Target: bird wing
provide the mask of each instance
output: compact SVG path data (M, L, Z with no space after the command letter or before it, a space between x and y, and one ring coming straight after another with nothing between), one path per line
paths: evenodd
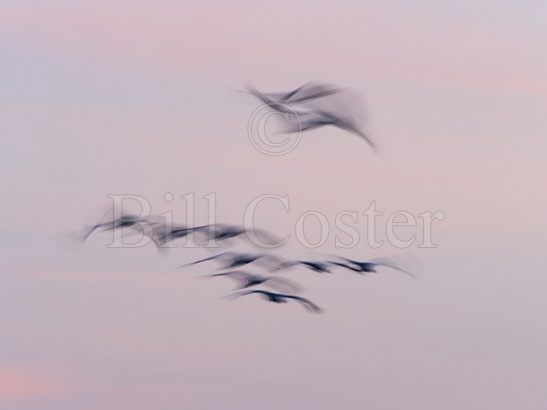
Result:
M374 152L378 155L382 155L383 151L365 134L359 129L355 126L346 124L346 125L341 128L343 128L347 131L353 134L358 136L366 142Z
M288 93L284 95L279 98L278 99L279 102L285 102L289 100L295 95L297 94L307 86L308 85L307 83L303 85Z
M340 92L342 90L333 86L330 89L327 84L321 84L309 82L286 94L280 93L266 93L268 97L280 102L285 102L289 104L296 104L311 100L313 100Z
M319 271L323 270L328 269L328 266L323 266L328 264L324 262L318 262L304 261L300 260L295 262L301 265L302 265L311 270L319 270Z
M377 265L389 267L396 270L400 271L408 275L414 279L416 279L416 276L410 272L403 269L395 265L382 263L377 264Z
M247 82L246 87L248 93L254 96L260 100L271 108L279 112L285 113L288 111L286 106L282 103L275 101L258 91L252 84L248 83Z
M299 263L296 261L286 261L279 264L275 267L269 270L272 271L277 271L283 269L287 269Z
M209 275L210 277L227 276L235 278L243 279L244 280L248 280L256 276L243 271L233 270L235 271L224 272L216 274Z
M228 256L229 258L230 256L230 252L223 252L221 253L216 255L200 260L179 266L182 267L192 265L193 265L207 261L212 260L219 258Z
M282 295L287 298L294 299L302 303L305 308L314 313L323 313L323 310L318 306L307 299L299 296L291 295Z
M340 90L335 88L333 89L328 89L321 91L316 92L316 93L303 97L292 100L290 103L295 104L301 103L307 101L312 100L331 95L335 94L341 91Z
M338 266L351 270L355 272L362 272L359 269L344 263L332 261L327 262L332 265Z
M226 296L225 298L232 299L234 299L243 296L248 295L252 293L253 293L257 292L253 290L254 291L247 291L237 292Z
M222 230L227 228L228 226L227 225L219 224L210 224L208 225L200 226L192 228L193 233L194 232L201 233L209 240L219 235L222 231Z
M275 267L279 267L281 265L285 262L285 260L281 258L274 255L268 254L260 254L260 256L257 261L259 263L263 266L267 268L272 266L276 271Z
M277 277L269 277L265 280L271 287L282 292L290 292L299 293L302 288L298 283L292 281L285 278Z
M260 240L265 241L269 245L277 244L278 243L282 241L277 237L264 229L260 229L254 228L252 230L255 236L257 236ZM245 231L247 239L252 243L254 244L249 236L248 231L249 233L249 229L246 229Z
M403 269L398 266L393 262L388 259L383 258L379 258L377 259L371 260L371 263L373 263L378 266L385 266L402 272L408 275L414 279L417 277L410 272Z
M242 271L231 271L229 272L225 272L216 274L208 275L210 277L214 277L225 276L234 280L239 283L239 287L236 289L242 289L248 287L251 282L256 276Z
M267 297L273 293L267 291L261 290L248 290L250 291L245 291L237 292L227 296L225 297L227 298L234 299L243 296L256 293L259 294L263 295L266 297Z
M339 256L337 257L345 261L350 263L351 264L358 266L359 263L357 261L344 257Z
M289 101L292 97L300 93L302 94L301 91L309 87L309 82L299 87L294 90L289 92L275 93L261 93L251 84L247 82L246 86L249 92L254 95L258 94L265 99L267 99L270 101L282 103L288 102L292 102L294 101Z

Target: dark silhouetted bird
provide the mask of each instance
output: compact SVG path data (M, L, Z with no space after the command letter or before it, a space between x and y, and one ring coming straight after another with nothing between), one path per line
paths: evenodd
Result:
M134 233L141 231L145 235L149 236L153 239L153 226L155 223L150 222L147 217L128 214L127 215L123 215L116 219L112 218L115 214L113 206L109 206L104 213L99 222L92 225L85 226L80 232L67 234L59 238L61 241L60 245L67 248L76 249L80 248L95 231L112 231L118 229L128 228L132 229ZM66 242L71 242L71 246ZM159 244L155 243L157 247ZM137 229L139 227L142 229Z
M258 290L252 290L250 291L241 292L228 296L231 298L235 298L247 295L254 294L258 294L270 301L276 303L286 303L290 299L295 300L301 303L305 308L311 312L316 313L323 313L322 309L307 299L299 296L283 294L268 292L270 291Z
M333 264L350 270L358 273L363 274L371 272L376 273L376 266L385 266L402 272L406 274L415 279L415 276L411 273L401 268L392 262L388 259L378 259L372 260L368 262L361 262L346 258L342 257L339 258L346 261L346 263L334 262L330 262Z
M254 243L248 235L249 230L240 226L224 224L213 224L200 227L200 232L205 235L208 240L224 241L242 236L250 241ZM260 240L264 240L267 245L274 245L280 242L275 236L266 231L261 229L253 228L252 231ZM260 245L259 243L254 245Z
M266 276L258 275L236 270L237 271L233 271L209 275L209 277L219 277L224 276L236 280L240 285L239 289L243 289L265 283L277 290L284 292L290 292L299 293L301 289L299 285L294 282L287 279L275 276Z
M133 227L138 224L142 222L146 221L146 218L139 217L134 215L127 215L119 218L115 220L106 222L99 223L95 225L87 227L87 232L84 236L84 240L88 238L95 230L99 229L102 231L113 230L119 228L124 228Z
M381 154L381 150L360 128L357 122L357 115L350 110L358 105L356 100L347 89L342 88L327 84L315 83L308 83L288 93L261 93L252 84L247 84L247 92L254 96L274 110L284 114L295 116L297 120L293 121L287 116L288 123L285 129L285 133L298 133L326 126L333 126L358 136L366 142L377 154Z
M270 266L273 264L280 264L280 259L272 255L266 254L248 254L232 252L224 252L219 254L181 266L182 267L192 265L212 260L220 259L226 261L226 264L224 265L224 269L230 269L240 267L254 262L260 260L265 262L262 263Z

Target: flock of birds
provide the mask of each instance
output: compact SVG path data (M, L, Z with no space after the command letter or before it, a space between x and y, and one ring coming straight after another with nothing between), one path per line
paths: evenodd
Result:
M299 284L281 275L282 272L298 267L317 273L330 274L334 268L342 269L362 275L375 272L378 267L386 267L400 271L414 278L413 274L401 268L390 259L378 259L367 261L358 261L338 256L333 256L321 261L299 260L288 260L272 253L242 253L230 251L225 251L217 254L179 267L183 268L213 261L219 264L218 272L204 277L209 278L229 278L237 283L236 292L226 297L233 298L256 294L271 302L280 304L295 300L312 313L323 313L322 309L310 300L298 295L303 290ZM248 83L247 91L274 110L290 115L299 115L298 130L293 127L298 123L293 121L287 132L306 131L325 126L334 126L359 136L376 152L380 152L375 143L360 130L355 119L345 111L340 112L340 104L333 104L329 97L346 93L344 89L329 85L308 83L290 92L284 93L262 93ZM148 236L161 254L165 254L174 240L194 235L205 243L213 241L221 245L237 240L249 239L245 228L237 225L221 224L212 224L193 227L181 225L167 227L152 216L146 218L128 214L116 219L106 216L113 209L110 209L97 224L86 227L78 236L77 241L82 245L95 231L113 231L119 229L124 233L140 233ZM253 231L271 244L277 242L275 236L262 229ZM259 274L242 270L249 266L265 271ZM274 290L255 289L256 286L265 286ZM153 229L149 230L141 228L144 222ZM293 106L303 107L297 110Z
M378 267L386 267L400 271L415 279L413 274L403 269L389 259L376 259L368 261L359 261L339 256L333 256L325 260L318 261L306 260L288 260L272 253L253 253L226 251L178 267L185 268L207 262L215 262L219 264L218 273L206 275L205 278L229 278L237 283L236 292L226 297L232 299L248 295L257 294L271 302L277 303L298 302L309 311L315 313L323 313L322 309L310 300L299 295L303 287L294 281L282 276L281 273L299 267L319 274L331 274L333 268L339 268L359 274L376 273ZM193 233L201 237L201 243L205 244L214 241L220 244L230 246L235 239L242 241L246 239L247 230L240 226L224 224L213 224L194 227L174 226L168 228L151 218L144 218L134 215L126 215L119 218L101 222L85 228L78 236L79 243L83 244L94 231L113 231L120 228L124 234L139 233L148 235L161 255L165 254L173 240L187 237ZM241 269L247 269L251 264L255 272L260 269L263 273L251 273ZM139 228L143 222L154 229L147 230ZM262 235L273 240L274 236L261 230ZM275 291L253 288L260 285L266 286Z

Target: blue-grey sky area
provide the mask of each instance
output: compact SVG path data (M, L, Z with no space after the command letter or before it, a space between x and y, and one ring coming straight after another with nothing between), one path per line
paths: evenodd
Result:
M545 251L547 236L546 154L547 64L547 5L539 1L417 2L389 1L194 2L108 1L0 1L0 250L3 266L0 276L0 322L3 328L0 355L0 409L32 410L97 409L397 409L538 409L546 407L547 346ZM201 276L217 272L214 261L179 270L178 266L212 255L211 250L176 248L161 258L152 244L139 248L110 248L112 233L93 233L79 251L67 251L67 238L95 220L111 202L107 195L134 194L148 200L155 215L171 211L176 222L185 224L188 207L181 197L194 192L196 225L208 223L207 194L216 193L216 221L240 224L251 201L262 195L288 196L289 211L276 199L262 201L255 212L256 225L290 240L275 253L290 258L320 259L333 254L361 260L390 256L416 274L417 280L388 268L364 277L341 269L324 275L295 267L284 274L305 286L302 294L324 309L324 315L310 314L296 303L276 305L252 295L228 301L235 284L227 278L200 280ZM379 157L358 137L331 126L305 132L297 148L284 156L267 156L253 147L248 135L248 122L260 102L242 91L247 80L264 92L286 92L312 80L344 85L362 97L365 130L384 151ZM405 241L417 234L414 244L402 250L387 241L387 218L399 210L415 215L441 211L446 218L432 222L433 248L420 247L425 235L418 227L397 227L397 236ZM308 250L297 238L299 217L310 211L323 213L331 229L323 246ZM352 238L335 224L338 213L357 212L357 221L343 220L359 232L359 243L350 249L336 248L336 238L347 244ZM368 243L366 212L374 201L377 211L376 236L385 243L374 250ZM309 216L304 225L307 241L319 242L318 220ZM168 191L175 197L170 203L163 198Z

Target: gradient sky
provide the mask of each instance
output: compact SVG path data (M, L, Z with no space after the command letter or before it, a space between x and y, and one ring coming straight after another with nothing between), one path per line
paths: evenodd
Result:
M0 2L0 177L2 189L0 239L3 267L0 277L0 322L2 326L0 357L0 409L9 409L334 409L538 409L547 407L547 329L546 312L547 176L547 4L542 1L289 1L181 2L173 1L4 1ZM261 194L290 195L290 213L273 201L260 207L256 223L281 235L292 234L285 252L293 256L315 257L295 240L294 227L301 213L320 210L332 225L339 211L365 212L373 200L384 216L378 218L378 237L385 239L385 222L392 212L444 211L446 218L433 224L434 249L382 247L373 251L365 243L366 221L361 215L357 225L364 241L351 250L334 249L336 229L317 252L336 253L364 260L377 255L407 259L420 279L416 281L392 271L364 278L348 274L321 276L295 271L294 276L306 286L305 295L325 309L325 315L309 315L298 305L276 306L251 297L230 302L221 298L232 290L230 281L199 281L195 277L212 271L204 265L185 272L174 267L209 254L204 250L177 249L161 260L151 246L140 249L108 249L109 235L95 235L80 252L68 252L56 244L60 233L79 230L99 208L109 205L108 194L137 194L149 199L154 213L173 211L176 220L184 223L185 207L181 195L196 194L197 222L207 223L204 195L216 192L218 221L240 223L247 204ZM381 146L386 156L377 158L360 139L333 128L308 132L294 151L282 157L266 156L254 149L247 136L247 122L258 103L240 91L247 80L266 91L288 91L312 79L349 86L364 97L368 131ZM162 198L169 191L177 198L168 204ZM310 241L315 230L309 221Z

